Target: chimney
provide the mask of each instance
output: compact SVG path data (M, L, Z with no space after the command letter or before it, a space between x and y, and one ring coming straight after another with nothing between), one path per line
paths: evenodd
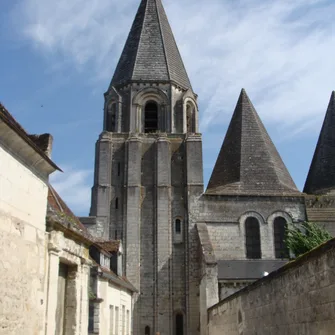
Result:
M53 142L53 138L51 134L46 133L44 134L39 135L33 134L35 135L29 135L30 139L50 158L51 160L52 146Z

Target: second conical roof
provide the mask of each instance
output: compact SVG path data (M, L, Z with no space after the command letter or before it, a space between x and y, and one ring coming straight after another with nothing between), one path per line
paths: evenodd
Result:
M335 189L335 92L332 93L328 107L324 121L320 134L306 182L304 189L304 192L311 194L314 193L326 193Z
M299 192L273 143L270 138L254 107L244 89L242 90L220 152L218 157L206 191L207 194L259 195L284 195L299 194Z

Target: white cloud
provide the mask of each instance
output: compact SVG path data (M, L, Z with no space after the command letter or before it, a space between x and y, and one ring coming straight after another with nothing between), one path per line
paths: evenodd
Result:
M205 159L209 162L215 159L209 152L217 151L222 142L224 129L228 125L241 88L245 88L275 141L292 142L319 131L321 120L324 116L331 90L335 89L333 80L335 45L333 14L335 10L335 2L331 0L205 0L163 0L176 39L195 90L198 94L201 110L201 130L204 135ZM37 51L47 55L50 60L50 67L65 66L75 66L77 70L85 72L86 77L94 79L93 86L99 81L107 82L111 79L140 0L21 0L13 12L13 22L21 22L14 29L20 29L22 36L35 46ZM217 140L209 142L210 136L214 136Z
M325 112L325 101L334 85L331 74L335 71L333 56L335 52L335 38L332 32L335 4L328 0L283 0L279 1L247 0L226 1L218 0L187 0L181 1L165 0L164 3L194 87L197 92L204 107L201 120L202 130L206 131L213 122L227 124L236 102L240 89L245 86L263 119L287 130L291 130L302 123L313 126L310 119ZM119 56L140 0L58 0L25 0L14 10L14 16L21 19L23 34L35 43L38 48L71 59L73 64L80 70L93 71L96 77L106 80L111 78L113 69Z
M69 166L63 166L64 173L58 172L51 175L50 180L51 185L52 185L73 212L77 215L82 215L83 216L88 215L91 195L92 171L86 170L75 169Z

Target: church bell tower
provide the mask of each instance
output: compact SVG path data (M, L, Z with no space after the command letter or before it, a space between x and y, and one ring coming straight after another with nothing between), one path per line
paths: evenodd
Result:
M161 0L142 0L110 85L105 95L103 131L96 144L95 174L90 215L96 217L96 222L90 230L97 237L108 239L122 239L124 248L123 272L138 291L134 300L133 334L138 335L194 335L199 334L199 286L198 242L195 227L197 212L196 199L203 193L202 142L198 127L198 114L197 97L192 88L166 15Z

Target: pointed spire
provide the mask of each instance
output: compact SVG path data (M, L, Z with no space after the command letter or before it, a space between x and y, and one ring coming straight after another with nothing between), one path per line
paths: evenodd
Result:
M257 195L290 195L299 193L289 173L268 134L258 115L245 90L242 90L217 160L206 191L207 194Z
M318 194L327 193L330 191L335 190L335 118L335 91L333 91L330 100L321 131L310 168L305 185L304 190L305 193L314 194L312 193Z
M163 6L160 0L142 0L137 13L112 80L111 86L115 86L126 83L130 81L171 81L185 88L192 88L182 60Z

